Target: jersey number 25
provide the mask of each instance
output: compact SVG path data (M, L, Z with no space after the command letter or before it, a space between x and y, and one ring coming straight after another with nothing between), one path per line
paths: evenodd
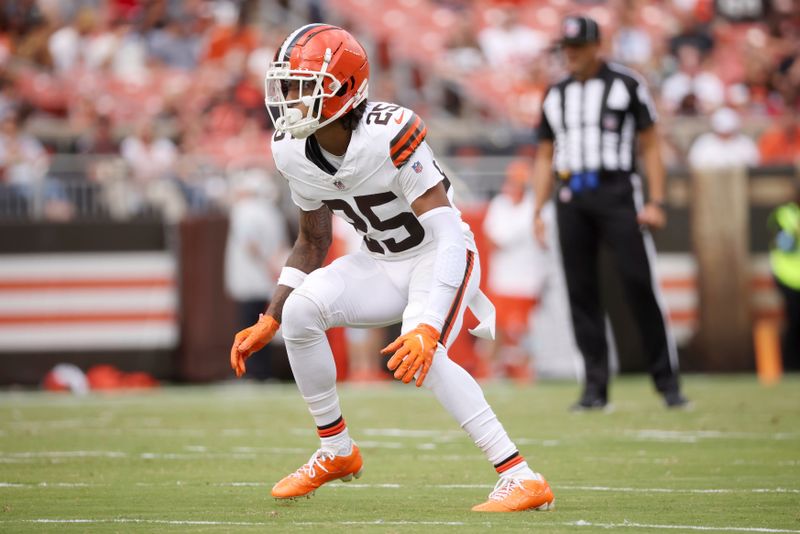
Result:
M364 236L367 248L374 253L385 254L384 248L393 253L399 253L410 249L418 245L423 241L425 233L423 227L412 213L403 212L384 220L380 219L372 208L387 204L398 198L392 191L353 197L359 212L343 199L324 200L323 203L332 211L340 211L362 235L368 233L367 221L372 228L378 231L387 231L402 228L406 230L408 236L401 240L390 238L380 241ZM367 218L366 222L361 215Z

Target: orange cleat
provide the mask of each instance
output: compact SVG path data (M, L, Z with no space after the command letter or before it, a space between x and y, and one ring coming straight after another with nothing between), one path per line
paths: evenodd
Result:
M329 451L319 449L312 455L308 462L293 473L280 480L272 489L272 496L277 499L292 499L304 496L311 496L316 489L328 482L339 479L348 483L353 477L360 478L362 471L363 461L358 447L353 443L351 454L346 456L338 456Z
M501 477L486 502L473 507L471 511L484 512L511 512L541 510L541 511L553 509L555 501L551 488L544 478L537 474L539 480L526 480Z

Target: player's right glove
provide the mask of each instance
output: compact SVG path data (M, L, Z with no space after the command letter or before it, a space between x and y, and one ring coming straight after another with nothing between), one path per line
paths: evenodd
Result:
M230 354L230 363L238 378L246 373L245 360L268 344L272 340L280 325L272 316L261 314L257 323L238 332L235 337Z
M422 322L416 328L401 336L381 351L382 355L395 352L387 363L388 369L394 371L394 377L408 384L412 379L419 369L419 374L416 381L417 388L421 386L431 366L434 354L436 350L440 333L433 327Z

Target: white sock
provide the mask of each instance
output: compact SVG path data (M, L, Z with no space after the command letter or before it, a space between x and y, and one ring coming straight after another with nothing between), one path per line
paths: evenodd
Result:
M328 390L313 396L302 396L305 401L317 427L323 427L337 421L342 415L337 391L335 386Z
M339 456L347 456L351 454L353 442L349 435L348 429L345 427L343 431L336 435L329 437L321 437L320 440L322 449L328 450Z
M524 461L500 474L501 477L525 480L541 480L541 476L531 470L526 461Z
M510 439L496 415L487 403L481 410L475 413L468 419L462 423L462 427L470 434L478 447L482 449L491 463L497 465L517 452L517 448Z

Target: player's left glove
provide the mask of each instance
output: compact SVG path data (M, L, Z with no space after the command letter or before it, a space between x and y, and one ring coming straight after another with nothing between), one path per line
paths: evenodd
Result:
M436 350L440 333L430 325L421 323L414 329L398 338L382 350L382 354L394 353L387 364L388 369L394 371L394 377L408 384L413 378L416 372L420 371L416 381L417 388L421 386L431 366L434 354Z
M237 376L240 377L246 372L245 360L268 344L272 340L280 325L272 316L261 314L257 323L249 327L242 330L236 334L230 353L230 363Z

